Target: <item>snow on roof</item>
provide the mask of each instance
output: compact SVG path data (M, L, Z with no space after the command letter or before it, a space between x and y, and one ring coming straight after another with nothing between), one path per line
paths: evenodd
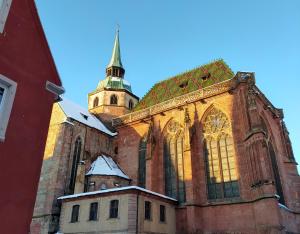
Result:
M122 177L122 178L129 179L129 178L120 168L113 160L112 158L104 155L100 155L92 164L91 167L87 173L85 174L88 175L106 175Z
M80 122L86 125L99 130L111 136L114 136L118 133L114 133L109 130L102 122L93 115L88 112L87 110L76 104L72 102L67 99L63 98L64 99L59 102L58 103L67 117L71 118Z
M63 196L56 199L61 200L81 197L94 195L101 194L105 194L105 193L121 191L130 190L132 189L137 190L150 194L166 199L173 201L177 201L176 199L166 196L162 194L151 191L137 186L127 186L123 187L113 188L109 189L96 191L90 192L80 193L71 195Z

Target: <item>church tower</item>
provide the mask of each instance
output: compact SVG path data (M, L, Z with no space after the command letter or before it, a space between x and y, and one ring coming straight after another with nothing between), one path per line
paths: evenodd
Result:
M121 58L119 36L119 30L117 30L115 38L113 50L111 59L106 69L106 78L98 83L96 90L88 94L88 108L90 112L96 115L106 122L111 120L112 118L129 113L137 103L139 99L137 96L132 93L131 86L129 82L124 79L125 70L122 64Z

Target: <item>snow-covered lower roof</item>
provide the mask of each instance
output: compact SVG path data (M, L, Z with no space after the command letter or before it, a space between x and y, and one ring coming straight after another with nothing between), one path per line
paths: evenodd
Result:
M66 116L73 119L78 121L88 126L99 130L109 135L114 136L118 133L114 133L109 130L100 120L90 113L88 111L77 104L74 103L67 99L63 98L64 99L57 103L59 104Z
M105 175L123 177L121 178L129 179L129 178L114 161L111 157L103 155L101 155L92 163L91 167L87 173L85 174L88 175Z
M150 190L145 189L137 186L128 186L124 187L113 188L109 189L90 192L81 193L70 195L60 197L57 199L61 200L73 198L83 197L86 196L90 196L99 194L103 194L113 192L123 191L130 190L136 190L144 192L150 194L166 199L173 201L177 201L176 199L169 197L159 193L154 192Z

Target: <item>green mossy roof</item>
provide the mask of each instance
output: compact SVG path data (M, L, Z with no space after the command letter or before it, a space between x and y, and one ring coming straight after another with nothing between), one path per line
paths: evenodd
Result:
M216 61L196 68L186 72L162 81L154 85L150 90L140 101L135 107L133 111L137 111L174 98L209 86L230 79L234 76L233 72L223 60L216 60Z

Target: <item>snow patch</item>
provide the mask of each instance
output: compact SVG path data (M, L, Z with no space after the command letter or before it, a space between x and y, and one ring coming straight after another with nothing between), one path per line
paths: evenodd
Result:
M66 199L82 197L87 196L95 195L99 194L103 194L111 192L124 191L133 189L136 190L142 191L146 193L150 194L166 199L173 201L178 201L175 199L161 194L136 186L125 186L127 187L110 188L112 189L100 190L98 191L81 193L70 195L59 197L58 200L62 200Z
M91 127L99 130L111 136L115 136L118 133L114 133L109 130L104 124L87 110L76 104L64 98L62 101L58 102L64 113L66 114L67 118L71 118L84 124ZM66 120L64 122L70 123L70 121Z
M129 179L129 178L114 161L112 158L104 155L100 155L92 164L91 167L87 173L85 174L88 175L106 175L122 177L122 178Z

